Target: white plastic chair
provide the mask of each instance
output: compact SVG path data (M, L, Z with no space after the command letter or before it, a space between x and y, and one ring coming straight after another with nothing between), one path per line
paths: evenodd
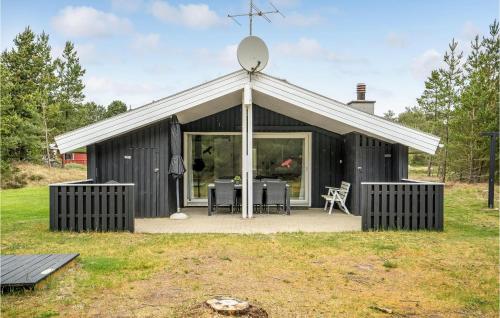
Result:
M329 214L331 214L333 209L334 203L336 202L341 210L348 214L351 214L345 204L348 194L350 187L350 183L342 181L340 188L326 187L328 190L327 194L321 196L326 200L324 209L325 211L328 209L328 205L330 202Z

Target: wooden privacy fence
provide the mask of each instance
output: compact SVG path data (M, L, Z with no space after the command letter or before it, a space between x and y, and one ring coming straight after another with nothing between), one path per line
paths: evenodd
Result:
M50 229L54 231L127 231L134 232L134 184L115 183L97 184L92 183L92 180L55 184L50 185Z
M402 180L402 182L361 182L361 204L362 228L366 231L371 229L378 230L396 229L407 230L443 230L443 217L444 213L443 200L443 191L444 185L440 183L424 182L420 182L409 180Z

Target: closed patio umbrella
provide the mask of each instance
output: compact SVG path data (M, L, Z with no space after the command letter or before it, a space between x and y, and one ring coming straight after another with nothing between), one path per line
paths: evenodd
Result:
M183 175L185 171L185 167L181 153L181 132L180 125L176 116L174 115L171 122L170 129L170 138L171 158L169 168L169 173L173 176L176 181L176 196L177 212L172 215L171 218L186 218L187 216L180 212L179 193L179 180Z

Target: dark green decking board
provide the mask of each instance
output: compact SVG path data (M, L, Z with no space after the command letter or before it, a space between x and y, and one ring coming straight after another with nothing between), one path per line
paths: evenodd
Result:
M31 288L44 279L52 274L71 261L76 258L80 254L38 254L34 255L0 255L0 272L1 274L0 285L2 289L6 288L19 287Z

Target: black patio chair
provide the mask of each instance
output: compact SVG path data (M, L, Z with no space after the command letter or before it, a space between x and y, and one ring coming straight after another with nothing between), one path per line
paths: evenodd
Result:
M263 186L264 184L260 181L254 180L253 183L253 204L254 210L257 206L259 209L259 213L262 213L262 208L264 204L264 190Z
M215 180L215 211L217 212L219 206L229 206L231 214L233 212L233 208L236 203L235 191L234 186L234 182L231 180Z
M266 186L266 209L269 214L269 206L276 205L277 213L282 206L285 211L286 201L286 182L282 181L275 181L277 180L269 181L271 180L265 182Z

